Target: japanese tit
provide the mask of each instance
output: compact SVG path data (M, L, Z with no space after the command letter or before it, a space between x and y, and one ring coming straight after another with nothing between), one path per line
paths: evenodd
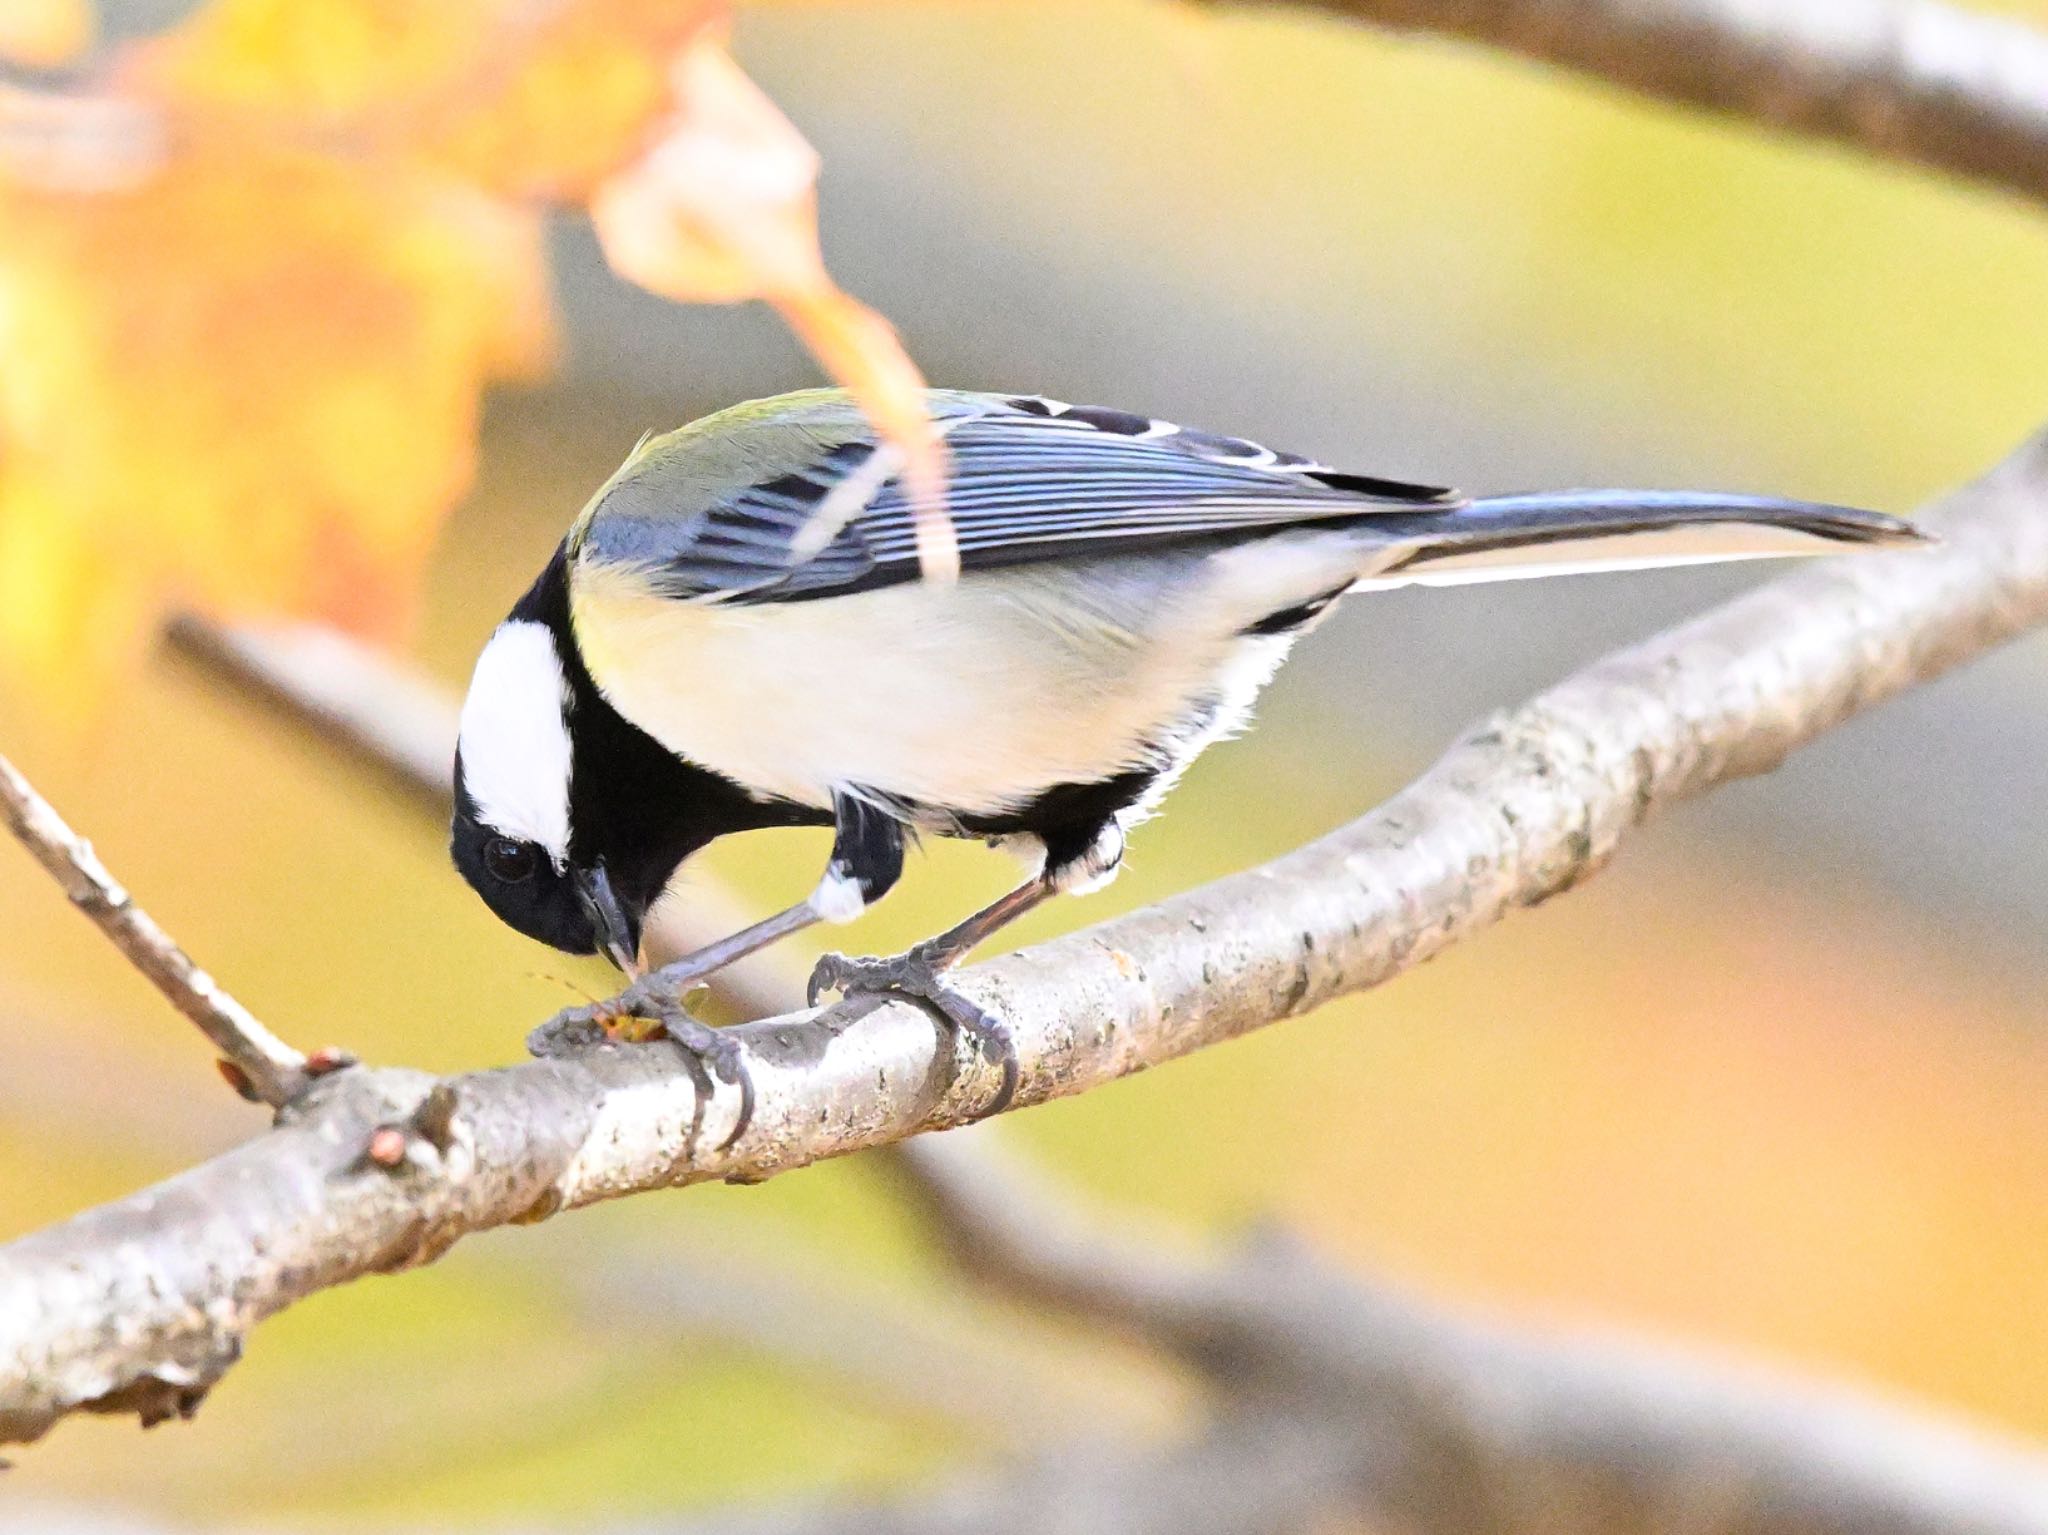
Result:
M1296 641L1347 592L1826 551L1917 540L1910 525L1870 511L1740 495L1601 490L1480 498L1356 473L1141 415L1023 396L933 390L927 404L952 456L945 504L958 540L958 580L922 580L913 510L871 425L841 390L812 390L740 405L642 443L581 511L552 559L482 651L461 716L452 845L455 864L495 913L519 931L570 953L601 951L634 972L643 919L685 857L724 834L794 823L834 827L824 876L803 902L660 973L677 986L806 925L849 921L897 883L907 843L926 833L1004 842L1028 854L1037 871L1015 894L896 961L826 961L819 984L905 988L934 999L956 1021L1000 1036L1000 1026L944 987L938 974L997 926L1051 893L1092 889L1116 875L1126 839L1204 747L1244 726L1256 696Z

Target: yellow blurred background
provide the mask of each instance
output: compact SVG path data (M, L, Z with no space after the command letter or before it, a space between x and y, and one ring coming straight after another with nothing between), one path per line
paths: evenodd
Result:
M1593 482L1765 489L1904 511L1987 466L2048 415L2048 220L2004 197L1658 107L1475 50L1297 15L1142 3L850 4L743 7L736 52L822 152L826 251L844 285L889 314L932 379L1143 409L1382 473L1487 490ZM1373 995L993 1129L1084 1191L1215 1231L1271 1214L1352 1265L1515 1314L1599 1319L1784 1362L2048 1434L2048 653L2036 639L1849 728L1774 775L1668 818L1598 880ZM873 1166L856 1159L769 1183L644 1198L465 1244L433 1269L321 1296L257 1331L248 1358L189 1426L74 1420L22 1456L0 1492L210 1522L580 1522L923 1476L953 1457L1055 1444L1082 1425L1153 1434L1185 1408L1179 1387L1117 1352L961 1293ZM440 826L171 655L80 741L22 713L0 714L0 739L169 929L287 1037L440 1070L514 1060L527 1026L608 977L501 929L446 866ZM1135 845L1118 885L1034 918L1024 939L1100 918L1271 855L1356 815L1421 768L1463 722L1750 579L1709 573L1397 594L1357 602L1313 639L1271 694L1261 730L1204 760ZM755 309L678 310L607 277L584 229L555 231L570 357L554 383L492 404L480 484L441 543L418 657L452 686L590 490L643 431L816 378L778 322ZM11 844L0 852L0 1238L129 1191L261 1125L220 1090L199 1046ZM994 854L935 848L845 946L887 950L963 912L1011 874ZM967 1381L921 1382L742 1316L780 1306L861 1338L919 1337L962 1350ZM767 909L815 876L819 837L788 832L721 846L702 863Z

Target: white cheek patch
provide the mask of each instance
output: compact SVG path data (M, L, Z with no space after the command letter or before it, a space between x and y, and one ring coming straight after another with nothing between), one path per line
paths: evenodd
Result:
M465 785L482 821L506 836L539 844L560 867L566 860L569 842L569 793L572 765L565 678L553 637L543 624L510 620L498 628L480 656L461 712L459 737Z

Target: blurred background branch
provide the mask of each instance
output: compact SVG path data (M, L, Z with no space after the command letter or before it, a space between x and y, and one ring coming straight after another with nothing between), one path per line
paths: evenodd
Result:
M1752 0L1281 0L1379 26L1447 33L1581 72L1625 88L1797 132L2006 188L2037 200L2048 199L2048 38L2037 27L1934 0L1807 0L1761 5Z
M2048 1530L2048 1457L2036 1447L1853 1393L1685 1356L1633 1338L1513 1329L1341 1272L1277 1231L1257 1231L1223 1254L1193 1257L1116 1219L1087 1218L979 1134L899 1147L916 1191L957 1260L988 1283L1142 1340L1196 1368L1222 1396L1323 1434L1312 1452L1322 1469L1305 1487L1343 1486L1346 1508L1375 1528L1457 1535L1480 1529L1508 1532L1654 1530L1700 1522L1727 1530L2011 1535ZM880 1528L927 1529L910 1519Z

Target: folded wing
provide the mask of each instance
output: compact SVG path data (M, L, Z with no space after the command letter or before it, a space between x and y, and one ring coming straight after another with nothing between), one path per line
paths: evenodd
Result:
M1232 541L1304 524L1329 524L1395 512L1448 511L1462 502L1449 490L1337 472L1305 458L1123 412L1038 399L947 393L933 400L953 463L946 499L965 571L1077 556L1110 556L1196 540ZM808 421L754 456L760 476L681 513L663 481L673 478L674 462L657 454L617 476L587 522L578 557L639 565L673 598L749 603L802 600L897 584L920 577L912 509L866 424L851 411ZM820 519L844 524L814 556L802 558L799 536ZM736 422L733 432L764 431L759 418ZM842 439L831 442L833 420L843 421Z

